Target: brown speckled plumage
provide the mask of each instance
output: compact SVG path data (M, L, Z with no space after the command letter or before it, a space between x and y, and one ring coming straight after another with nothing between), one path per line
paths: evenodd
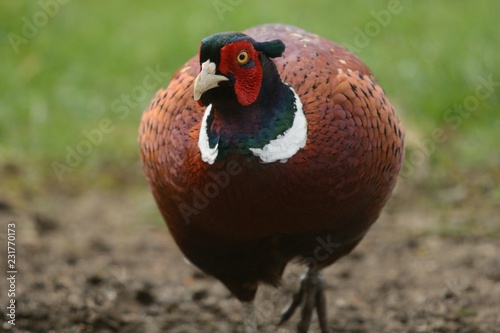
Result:
M352 53L332 42L298 28L282 25L264 25L243 32L258 41L280 39L287 46L283 56L272 59L283 81L291 85L301 98L308 123L307 144L285 163L276 162L264 164L251 157L234 155L211 165L202 161L197 143L201 120L205 108L198 105L193 98L193 83L200 70L199 58L195 56L177 71L166 89L159 91L142 118L139 135L141 156L149 185L173 237L186 257L201 269L222 281L242 301L253 299L259 282L277 284L287 262L296 257L314 258L319 238L339 245L329 257L315 262L320 268L328 266L355 247L376 219L392 192L404 158L404 136L402 127L381 87L375 82L369 69Z

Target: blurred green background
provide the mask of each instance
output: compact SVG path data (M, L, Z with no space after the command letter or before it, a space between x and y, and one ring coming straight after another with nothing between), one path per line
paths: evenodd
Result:
M0 30L1 34L0 63L0 183L3 197L30 198L54 192L77 194L84 190L135 187L146 190L138 156L137 131L141 113L159 88L167 85L170 77L187 59L196 54L201 39L214 32L244 29L261 23L278 22L296 25L349 47L368 64L395 106L407 129L408 147L403 183L409 188L420 188L433 201L435 190L463 184L477 194L476 199L495 205L499 203L500 127L500 33L499 24L500 2L496 1L335 1L327 0L305 1L218 0L212 1L149 1L145 2L53 0L35 1L1 1L0 6ZM69 150L85 150L85 156L71 160L73 166L56 172L53 167L67 165ZM89 146L86 134L101 127L107 128ZM146 87L142 81L152 71L163 72ZM485 87L484 81L494 81Z

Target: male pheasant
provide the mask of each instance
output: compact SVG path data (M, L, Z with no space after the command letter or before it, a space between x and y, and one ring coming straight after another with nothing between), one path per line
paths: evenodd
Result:
M320 271L351 251L360 241L379 215L394 188L404 157L404 136L403 129L389 101L365 64L346 49L330 41L295 27L277 24L257 26L242 33L232 32L214 34L202 40L198 56L192 58L176 72L167 88L159 91L142 117L139 134L141 156L148 183L173 237L184 255L203 271L217 278L249 309L260 283L278 285L287 262L298 258L309 268L299 291L282 317L283 323L302 305L302 315L297 328L298 333L307 332L315 308L322 332L328 332L323 284ZM250 319L247 330L256 330Z

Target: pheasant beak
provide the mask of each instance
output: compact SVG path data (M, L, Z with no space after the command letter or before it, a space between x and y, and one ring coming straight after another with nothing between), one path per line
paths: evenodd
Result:
M194 91L193 96L195 101L199 101L203 93L211 89L218 87L219 82L226 81L230 80L227 77L220 75L215 74L216 70L216 64L208 60L202 63L202 67L201 71L196 78L194 84Z

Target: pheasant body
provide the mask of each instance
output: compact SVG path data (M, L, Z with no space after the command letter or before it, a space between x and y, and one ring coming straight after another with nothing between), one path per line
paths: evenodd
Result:
M159 91L142 118L139 135L141 155L148 183L173 237L185 256L203 271L216 277L241 301L252 301L260 282L278 285L286 263L295 258L301 258L315 271L322 269L348 253L355 247L378 217L394 188L404 157L404 132L390 103L366 66L352 53L328 40L294 27L282 25L264 25L245 31L244 35L235 33L217 34L202 41L199 57L194 57L179 69L166 89ZM322 242L332 244L331 251L317 251Z

